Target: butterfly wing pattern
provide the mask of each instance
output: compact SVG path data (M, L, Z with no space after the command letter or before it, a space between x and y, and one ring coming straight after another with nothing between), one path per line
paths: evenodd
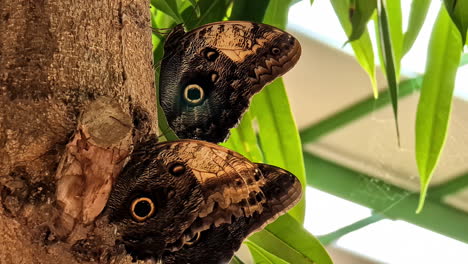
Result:
M244 239L253 232L261 229L291 208L298 202L301 196L301 184L295 176L280 168L265 164L253 163L238 153L212 143L195 140L180 140L153 145L149 144L134 153L131 160L117 180L107 205L111 211L110 219L118 225L127 251L136 259L150 259L160 260L164 263L223 263L229 261Z
M299 59L301 52L300 44L292 35L274 27L268 25L242 21L224 21L205 25L188 32L184 31L182 25L177 26L167 37L164 48L164 57L161 63L159 90L160 103L166 115L169 125L180 138L184 138L204 140L211 142L222 142L227 138L230 129L236 126L242 115L248 107L252 96L260 91L264 86L291 69Z

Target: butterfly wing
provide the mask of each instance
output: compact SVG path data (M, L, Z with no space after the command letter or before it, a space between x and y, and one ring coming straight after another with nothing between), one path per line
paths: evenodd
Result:
M161 65L159 94L161 105L165 113L170 126L180 138L189 138L198 139L214 142L223 142L229 134L229 129L235 126L247 108L253 95L258 92L267 84L285 73L295 65L301 53L300 44L293 36L279 29L268 25L241 21L224 21L205 25L186 33L181 26L176 27L168 37L165 43L165 55Z
M262 228L296 204L301 196L301 185L295 176L284 170L270 165L253 163L237 153L214 144L195 140L182 140L157 144L156 148L137 150L133 159L138 161L128 164L118 179L110 198L108 206L111 211L111 220L119 225L127 251L137 259L145 259L149 258L160 259L165 263L219 263L229 260L245 238L254 231ZM150 206L145 212L145 202L154 204L152 212Z

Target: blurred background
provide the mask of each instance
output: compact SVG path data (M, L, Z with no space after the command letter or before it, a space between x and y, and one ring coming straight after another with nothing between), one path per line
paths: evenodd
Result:
M307 187L308 200L306 214L305 227L325 244L336 264L371 263L468 263L468 186L468 129L468 66L460 66L457 76L455 94L446 145L431 183L424 209L419 215L415 213L418 201L419 179L414 150L414 128L420 82L419 75L424 72L428 42L441 1L432 1L427 18L415 44L401 62L401 76L399 108L399 118L401 143L398 147L393 113L386 91L387 82L378 68L377 79L380 95L378 100L373 99L371 84L367 75L354 58L350 45L343 46L347 39L329 1L314 1L313 5L308 0L298 2L290 8L287 31L296 36L301 43L303 52L298 64L284 78L292 109L300 131L305 150L305 159L308 181L314 187ZM411 1L401 1L403 13L403 29L408 22Z

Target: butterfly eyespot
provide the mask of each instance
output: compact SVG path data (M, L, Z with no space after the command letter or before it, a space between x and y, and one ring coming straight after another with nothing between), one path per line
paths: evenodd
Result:
M141 197L134 200L133 201L130 209L132 217L137 221L141 222L147 219L153 215L155 211L155 206L153 202L150 198L145 197Z
M189 104L193 105L197 105L201 103L203 101L204 97L204 91L202 87L196 84L190 84L186 86L184 90L184 98Z
M183 174L184 174L186 169L184 165L180 163L172 163L174 164L170 164L168 168L169 173L175 176L179 176Z
M184 242L184 245L188 245L188 246L192 245L198 241L200 237L200 232L196 233L190 240Z
M278 55L281 51L279 48L275 47L271 49L271 53L274 55Z
M205 48L203 52L203 56L209 61L215 61L219 54L215 49L209 48Z

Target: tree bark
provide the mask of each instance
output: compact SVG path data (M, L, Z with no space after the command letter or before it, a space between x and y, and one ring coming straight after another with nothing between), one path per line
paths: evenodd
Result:
M88 231L106 237L109 228L105 222L96 225L93 220L105 203L106 193L94 199L96 182L102 182L101 190L108 193L109 185L122 167L133 145L156 133L157 123L149 6L149 1L133 0L76 0L72 1L54 0L0 0L0 228L0 263L74 263L78 261L97 261L99 257L96 252L92 252L93 245L81 240L80 252L76 255L76 239L70 239L66 231L63 237L54 237L54 226L60 225L65 209L71 206L76 210L70 213L74 221L70 228L76 229L79 224L84 224L83 231L77 238L89 237ZM88 198L99 204L92 212L86 211L86 202ZM81 198L78 202L69 200L71 196ZM60 192L64 196L56 200ZM61 182L63 187L56 185Z

